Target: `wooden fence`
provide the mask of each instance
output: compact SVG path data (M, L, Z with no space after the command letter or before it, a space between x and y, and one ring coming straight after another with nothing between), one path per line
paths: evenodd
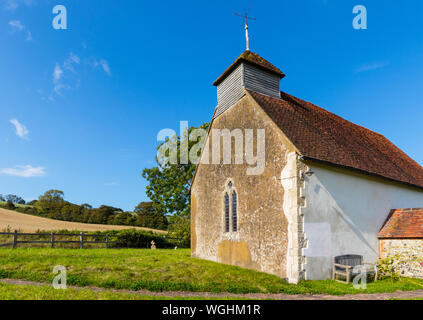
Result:
M70 243L79 244L80 249L84 248L84 244L105 244L108 249L110 244L118 243L116 241L110 241L110 238L118 237L118 235L110 235L108 234L104 235L86 234L82 232L78 234L51 233L19 233L15 230L14 232L0 232L0 236L4 235L7 236L13 236L13 241L8 243L0 244L0 247L10 247L17 248L19 244L50 244L51 248L55 248L55 244L66 243ZM49 237L49 240L19 240L19 237L29 237L27 236ZM79 240L57 240L62 236L75 237L79 237ZM92 238L99 238L104 237L104 241L100 241L86 240Z

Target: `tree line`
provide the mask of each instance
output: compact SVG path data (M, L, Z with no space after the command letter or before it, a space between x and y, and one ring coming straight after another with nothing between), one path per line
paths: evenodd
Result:
M16 195L11 194L5 195L0 194L0 202L11 202L15 204L19 204L23 205L26 203L24 199Z
M64 200L64 192L60 190L49 190L37 199L29 202L24 206L16 206L15 204L23 205L26 202L18 201L14 198L3 198L6 203L2 207L20 212L58 220L76 222L97 224L120 225L145 227L157 229L166 230L168 225L168 220L164 213L160 213L153 209L153 202L142 202L135 207L134 212L127 212L111 206L103 205L98 208L94 208L88 204L78 205Z

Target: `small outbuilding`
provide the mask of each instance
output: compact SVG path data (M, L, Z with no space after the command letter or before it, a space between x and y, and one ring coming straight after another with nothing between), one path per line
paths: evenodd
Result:
M396 269L402 276L423 278L423 208L417 208L413 209L397 209L391 211L384 225L378 235L380 247L380 254L382 259L389 257L394 257Z

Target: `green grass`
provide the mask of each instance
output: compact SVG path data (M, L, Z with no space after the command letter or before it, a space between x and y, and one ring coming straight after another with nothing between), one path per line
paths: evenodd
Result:
M303 281L296 285L290 284L278 277L263 273L232 266L191 258L189 250L184 249L174 250L122 249L60 249L38 248L20 248L16 249L0 249L0 278L11 278L50 283L54 277L52 271L54 266L63 264L67 269L67 285L86 286L94 286L106 288L138 290L143 289L154 291L181 291L247 293L324 294L336 295L366 293L391 292L398 290L409 291L423 288L423 280L403 278L397 281L385 280L369 283L366 290L355 290L351 284L347 285L329 280L321 281Z
M58 290L46 285L41 286L29 285L17 285L0 283L0 300L213 300L217 299L222 300L233 300L229 298L193 297L185 297L175 296L171 297L167 296L159 296L143 295L132 293L105 291L98 291L90 289L80 289L68 288L64 290Z

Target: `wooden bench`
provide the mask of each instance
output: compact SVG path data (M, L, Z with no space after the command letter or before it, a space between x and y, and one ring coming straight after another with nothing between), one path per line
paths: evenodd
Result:
M374 274L375 278L375 281L377 281L377 268L374 264L363 262L363 256L359 255L343 255L339 256L333 257L333 262L332 279L344 283L349 283L353 276L360 274L360 272L354 271L354 267L359 266L368 266L366 269L367 274ZM345 278L345 280L338 280L337 275Z

